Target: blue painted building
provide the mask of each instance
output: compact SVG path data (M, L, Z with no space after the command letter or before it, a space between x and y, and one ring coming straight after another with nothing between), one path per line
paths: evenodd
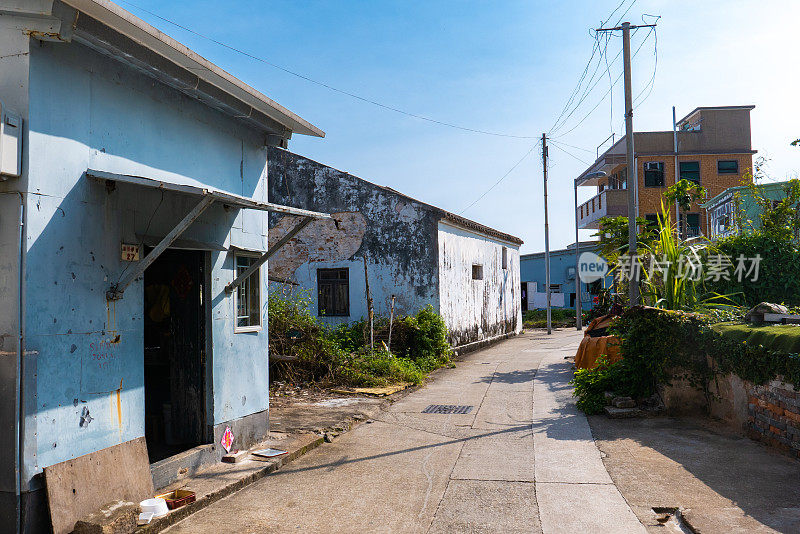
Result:
M551 307L561 307L574 308L576 299L575 282L575 248L574 244L564 249L550 251L550 265ZM523 310L546 308L546 286L545 255L543 251L538 253L528 254L520 256L520 265L523 299ZM612 282L612 276L607 276L600 284L588 284L581 282L581 306L584 311L591 309L598 285L604 288L610 287ZM579 252L597 252L597 247L595 242L581 242Z
M279 211L305 222L326 216L269 204L267 196L268 147L286 146L293 133L323 137L322 131L114 4L100 0L0 1L0 99L3 112L0 194L0 416L0 525L13 525L21 518L24 530L35 531L35 520L42 517L42 469L79 456L144 438L155 470L161 460L181 451L195 450L199 458L218 458L220 434L229 426L236 437L235 448L245 448L265 435L268 428L267 268L256 266L267 246L267 211ZM162 484L178 473L160 473Z

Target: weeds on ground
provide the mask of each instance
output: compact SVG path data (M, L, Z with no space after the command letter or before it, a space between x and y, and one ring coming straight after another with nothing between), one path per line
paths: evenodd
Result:
M449 363L451 349L447 341L447 331L443 320L430 305L418 311L415 315L395 318L392 327L391 352L383 341L376 341L374 350L369 349L369 327L365 320L336 326L325 325L310 313L311 299L307 291L288 294L269 294L269 349L271 353L294 358L297 360L276 362L272 373L277 379L292 382L317 382L358 386L380 386L398 382L421 383L428 373ZM388 339L389 319L378 317L373 328L376 340Z
M551 322L552 326L557 328L575 326L575 309L571 308L551 308ZM523 328L546 328L546 309L536 309L523 312Z

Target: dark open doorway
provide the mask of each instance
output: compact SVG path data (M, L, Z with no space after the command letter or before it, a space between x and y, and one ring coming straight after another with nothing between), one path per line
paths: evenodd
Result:
M145 434L151 463L155 462L206 442L205 405L205 361L206 299L203 294L205 283L205 252L167 249L144 273L144 372L145 394Z

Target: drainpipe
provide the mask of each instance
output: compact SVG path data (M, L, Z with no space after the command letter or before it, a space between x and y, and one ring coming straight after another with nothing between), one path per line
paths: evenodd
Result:
M23 485L25 429L25 366L26 340L25 336L26 328L26 317L25 308L26 304L25 289L25 275L27 263L26 228L26 206L23 192L18 192L20 197L20 251L19 284L19 325L20 329L19 336L17 386L18 384L18 414L19 418L18 429L18 444L19 448L17 462L19 505L19 531L22 532L22 521L23 513L21 499L21 493Z

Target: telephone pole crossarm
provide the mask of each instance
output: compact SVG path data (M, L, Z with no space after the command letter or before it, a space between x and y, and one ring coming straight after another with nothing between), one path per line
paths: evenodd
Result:
M595 30L596 32L615 31L620 31L624 29L622 25L617 27L609 28L599 28ZM628 28L630 29L645 28L649 28L656 27L656 24L651 24L647 25L629 25Z

